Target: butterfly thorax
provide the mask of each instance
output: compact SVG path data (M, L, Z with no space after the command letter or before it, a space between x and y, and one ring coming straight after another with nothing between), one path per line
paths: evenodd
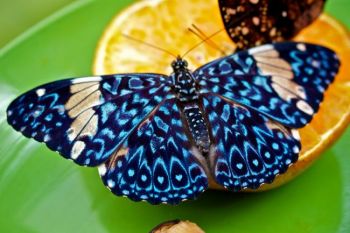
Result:
M177 95L177 97L181 104L188 126L196 145L201 152L205 153L209 153L210 144L210 140L208 130L204 116L201 109L200 104L198 92L196 86L195 80L191 72L187 67L187 62L179 57L172 63L172 65L174 72L172 76L173 78L174 90Z
M182 58L177 58L172 64L172 65L174 71L173 76L173 80L174 88L179 100L182 102L188 102L196 100L198 100L198 92L197 92L195 83L194 78L191 72L188 70L186 61L181 59Z

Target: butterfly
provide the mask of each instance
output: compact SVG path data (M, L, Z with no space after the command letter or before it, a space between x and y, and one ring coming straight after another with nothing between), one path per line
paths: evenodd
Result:
M99 173L104 184L117 196L126 196L135 201L143 200L153 204L165 203L176 204L188 199L194 199L208 187L209 180L231 191L238 191L249 188L256 189L265 183L271 183L278 174L282 174L297 160L301 147L299 135L297 129L306 125L318 110L325 91L336 75L340 64L336 54L329 49L321 46L303 43L286 42L266 45L239 52L213 61L193 71L189 70L187 61L178 56L172 64L173 73L169 75L146 73L135 73L76 78L57 81L39 86L16 98L7 108L7 120L10 125L25 136L44 143L52 150L82 166L94 167L99 165Z
M305 27L312 23L321 13L324 6L325 0L312 0L310 1L300 0L219 0L219 6L223 22L226 30L232 41L236 43L238 51L263 44L282 41L290 39Z

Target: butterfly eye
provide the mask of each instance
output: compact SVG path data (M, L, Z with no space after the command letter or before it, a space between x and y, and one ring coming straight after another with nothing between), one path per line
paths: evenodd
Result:
M183 61L184 66L187 67L188 66L188 62L187 61Z

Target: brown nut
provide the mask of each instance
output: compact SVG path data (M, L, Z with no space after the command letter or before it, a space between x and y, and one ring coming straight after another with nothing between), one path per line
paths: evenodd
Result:
M173 220L169 221L162 223L154 228L150 233L205 233L202 229L197 226L196 224L186 220L187 221L176 220Z

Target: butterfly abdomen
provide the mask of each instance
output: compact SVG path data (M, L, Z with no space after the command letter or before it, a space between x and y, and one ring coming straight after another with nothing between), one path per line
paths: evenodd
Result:
M184 109L183 109L190 131L199 150L203 152L203 153L207 153L209 152L210 144L210 140L208 130L208 128L205 122L203 114L200 109L197 103L193 104L189 104L185 105Z

